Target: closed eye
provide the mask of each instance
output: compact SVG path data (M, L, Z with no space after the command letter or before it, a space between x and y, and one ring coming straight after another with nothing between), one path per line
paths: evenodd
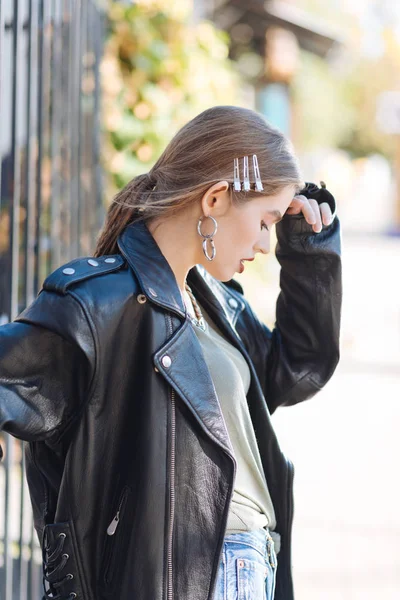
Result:
M267 224L263 221L261 223L261 229L265 228L268 231L270 231Z

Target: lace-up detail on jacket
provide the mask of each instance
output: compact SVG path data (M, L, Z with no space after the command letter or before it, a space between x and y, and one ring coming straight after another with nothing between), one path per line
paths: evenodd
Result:
M46 525L43 541L42 553L43 561L43 582L44 594L41 600L71 600L78 599L78 595L77 591L72 591L70 582L74 579L74 575L69 571L73 566L69 553L65 551L66 546L70 547L69 532L61 531L56 531L62 524L66 530L68 523L56 524ZM49 585L46 591L46 581Z

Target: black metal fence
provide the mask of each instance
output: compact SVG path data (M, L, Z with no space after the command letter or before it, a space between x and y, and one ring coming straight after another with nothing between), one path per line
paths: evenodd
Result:
M105 23L103 8L97 0L0 0L0 325L12 320L34 299L43 280L50 271L73 257L92 253L96 236L104 218L101 189L101 171L99 161L99 98L99 62L101 57ZM5 434L1 442L6 454L0 466L0 600L39 600L42 596L41 550L33 527L28 489L25 480L23 443Z

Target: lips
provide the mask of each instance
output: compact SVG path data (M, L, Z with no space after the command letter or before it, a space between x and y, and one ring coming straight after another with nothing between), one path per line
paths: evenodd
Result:
M241 273L243 272L245 267L244 265L244 261L252 261L254 260L254 256L253 258L248 258L240 259L240 268L239 273Z

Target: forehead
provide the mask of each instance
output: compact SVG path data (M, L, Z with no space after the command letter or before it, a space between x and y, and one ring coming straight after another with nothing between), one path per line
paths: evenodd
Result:
M291 201L295 195L299 193L299 189L298 186L293 185L289 185L284 188L278 193L267 197L267 198L277 200L275 201L282 202L291 202Z
M278 193L273 195L267 196L262 196L258 199L258 203L261 209L265 210L272 213L275 213L275 216L279 217L278 213L279 211L282 215L292 201L294 197L298 192L296 186L290 185L285 188Z

